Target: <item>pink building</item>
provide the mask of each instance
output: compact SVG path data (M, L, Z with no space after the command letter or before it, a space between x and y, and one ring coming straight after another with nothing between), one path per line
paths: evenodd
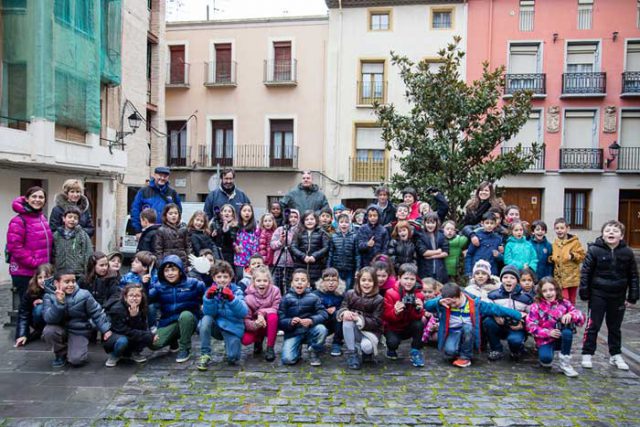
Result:
M488 61L492 67L506 66L505 101L517 90L526 89L534 91L534 111L519 135L503 143L501 150L508 150L520 141L525 147L535 141L545 143L545 153L526 173L506 179L499 183L505 190L505 199L522 207L522 214L527 220L542 218L549 224L557 217L563 216L568 219L573 229L587 242L598 235L601 224L608 219L619 218L627 225L626 241L635 247L640 247L640 79L640 3L636 0L469 0L467 55L467 79L471 81L481 76L483 61Z

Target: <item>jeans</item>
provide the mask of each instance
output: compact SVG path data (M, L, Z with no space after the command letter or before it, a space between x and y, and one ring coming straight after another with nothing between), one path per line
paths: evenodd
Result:
M197 326L197 321L195 315L189 311L181 312L177 322L172 323L164 327L159 328L157 332L158 337L158 341L152 344L151 349L159 349L168 345L176 341L178 342L180 351L190 351L191 347L191 338Z
M471 360L473 351L473 325L470 323L464 323L461 328L450 329L446 338L444 345L444 352L447 357L459 357L465 360Z
M501 342L502 339L506 339L511 353L518 354L522 352L524 348L524 344L526 337L524 329L518 330L512 330L509 326L497 324L493 317L488 317L483 320L483 324L486 330L491 351L496 351L503 352L503 346Z
M200 322L199 330L201 345L201 355L211 355L211 337L224 341L226 355L228 361L238 361L241 356L241 338L231 333L220 328L212 316L205 315Z
M261 344L265 337L267 338L267 347L274 347L276 342L278 326L278 317L277 313L269 313L265 319L267 324L266 328L258 329L254 331L250 331L246 330L241 340L243 345L249 345L253 343L259 343Z
M285 339L283 343L281 360L284 365L291 365L297 363L301 356L301 347L304 342L311 348L311 350L317 353L322 351L324 347L324 343L327 335L327 330L325 326L321 324L318 324L306 330L305 333L289 338Z
M353 285L355 273L353 270L338 270L339 276L339 278L345 282L346 287L345 292L353 288Z
M412 349L421 349L423 344L422 342L423 324L421 320L413 320L402 332L388 331L385 332L385 336L388 350L395 351L399 346L402 340L408 339L412 339L411 346Z
M64 327L57 325L48 325L44 328L43 335L44 339L47 344L53 347L53 350L56 357L65 357L71 365L80 366L87 362L88 358L88 350L89 340L86 336L73 334L69 333Z
M128 340L126 336L120 336L116 341L113 349L112 354L115 357L121 357L126 355L130 355L131 351L127 351L128 349Z
M44 319L43 316L43 304L39 304L34 307L33 306L32 315L32 323L30 326L34 328L34 329L38 331L42 331L45 325Z
M548 364L553 361L554 351L560 350L562 355L570 355L573 338L573 331L569 328L565 328L560 332L562 333L561 337L548 344L542 345L538 348L538 353L540 363Z
M598 333L604 320L606 321L608 337L607 339L609 354L613 356L621 353L621 326L626 309L625 304L625 297L606 298L601 296L592 294L589 301L590 317L585 330L585 337L582 350L582 354L592 355L595 353Z
M364 336L354 321L342 321L344 339L347 349L352 352L356 350L356 346L359 345L361 349L364 354L373 354L374 350L373 343L369 339Z

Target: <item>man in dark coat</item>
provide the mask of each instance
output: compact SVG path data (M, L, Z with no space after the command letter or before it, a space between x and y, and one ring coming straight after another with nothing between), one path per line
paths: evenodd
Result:
M140 213L146 208L151 208L156 211L158 224L159 222L165 205L171 203L176 204L180 212L182 212L182 207L179 195L170 185L168 179L171 170L167 167L156 167L154 171L154 175L149 184L141 188L136 195L132 205L130 215L132 225L139 240L142 229L140 221Z
M204 211L206 214L209 220L213 219L214 213L217 209L216 208L220 209L223 205L228 204L233 206L237 214L239 214L240 207L244 204L251 204L249 197L241 190L235 187L235 171L231 168L227 168L222 170L220 174L221 184L218 188L209 193L205 201Z
M305 170L302 174L302 182L288 192L281 202L283 209L296 209L302 214L308 210L311 210L317 213L324 207L330 208L326 197L316 184L313 184L313 178L310 170Z

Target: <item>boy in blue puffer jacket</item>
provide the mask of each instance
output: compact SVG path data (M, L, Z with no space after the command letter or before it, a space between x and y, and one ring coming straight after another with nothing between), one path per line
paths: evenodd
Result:
M340 279L344 281L347 290L352 288L356 272L360 269L360 256L358 248L357 237L356 232L352 230L350 218L348 214L340 214L338 217L338 229L331 237L329 249L329 254L328 267L334 267L338 272Z
M465 260L465 274L471 277L473 268L477 261L482 259L490 263L491 267L491 275L499 275L498 262L502 257L500 250L502 243L502 237L494 231L496 227L496 219L492 213L488 212L483 215L482 226L482 230L477 231L476 236L479 240L479 246L469 245Z
M161 314L157 331L158 339L151 348L158 349L170 345L172 350L177 347L178 351L176 362L181 363L189 360L191 353L191 337L195 331L200 313L200 308L205 288L203 282L187 276L181 259L175 255L165 257L159 267L158 277L159 281L152 286L149 291L149 302L158 304Z
M244 295L242 291L232 280L234 276L234 269L227 261L217 261L211 271L214 282L205 294L203 306L204 317L201 322L199 331L201 343L201 355L197 368L202 371L206 371L211 361L211 337L220 340L224 340L227 364L236 365L241 357L241 339L245 330L244 319L248 312L248 308L244 300Z

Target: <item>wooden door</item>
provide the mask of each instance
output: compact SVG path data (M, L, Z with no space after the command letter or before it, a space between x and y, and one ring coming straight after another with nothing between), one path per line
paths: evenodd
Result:
M520 209L520 216L523 221L527 221L530 225L535 220L541 219L542 189L530 188L502 188L502 197L506 205L517 205Z
M176 45L174 46L170 46L170 84L185 84L185 46Z
M627 244L633 248L640 248L640 200L620 200L619 205L619 219L625 226L625 232L624 239Z
M291 42L287 41L285 42L274 42L274 81L291 81Z
M96 246L96 236L98 235L101 224L100 220L97 216L98 193L98 189L100 184L96 183L87 182L85 185L85 195L89 201L90 207L90 211L95 229L94 235L91 238L94 249Z

